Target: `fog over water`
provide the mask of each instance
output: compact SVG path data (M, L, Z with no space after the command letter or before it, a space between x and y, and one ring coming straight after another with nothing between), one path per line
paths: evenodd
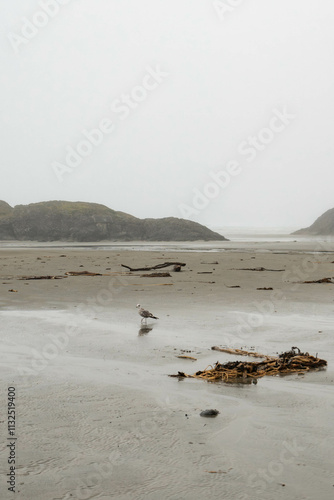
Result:
M96 202L141 217L184 217L214 227L306 227L326 210L333 207L333 181L334 69L332 64L334 48L334 5L332 1L294 0L257 0L216 2L212 0L94 0L51 1L17 0L13 2L1 2L0 87L2 100L0 126L2 142L0 198L13 205L55 199Z

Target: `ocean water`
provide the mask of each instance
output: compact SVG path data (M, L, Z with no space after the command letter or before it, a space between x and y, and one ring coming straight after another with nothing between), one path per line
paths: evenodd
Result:
M232 241L247 242L284 242L306 240L304 236L297 236L292 234L293 232L298 230L300 228L294 227L276 227L272 228L266 227L236 227L228 226L216 227L210 226L211 229L223 235ZM306 239L311 239L308 235Z
M259 251L291 251L318 251L329 251L333 249L334 238L291 234L299 228L293 227L281 227L271 228L251 227L207 226L225 237L230 241L181 241L173 242L167 241L149 242L137 241L121 242L113 241L91 242L64 242L60 241L48 242L22 241L6 241L0 243L0 249L46 248L55 249L77 248L83 250L112 250L176 252L205 252L240 251L254 250Z

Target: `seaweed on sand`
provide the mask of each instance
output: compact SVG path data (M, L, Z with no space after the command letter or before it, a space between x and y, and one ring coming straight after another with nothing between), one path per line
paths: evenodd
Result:
M238 382L237 383L243 382L248 383L256 379L264 376L285 375L295 373L303 373L312 370L317 370L322 369L327 365L327 361L313 356L308 353L302 353L298 347L292 347L290 351L287 351L275 357L266 355L264 360L259 362L247 362L237 361L227 362L223 364L217 362L214 366L210 365L204 370L191 375L179 371L177 375L170 375L171 377L188 378L197 378L209 381ZM248 352L248 356L259 357L259 353ZM231 349L226 351L232 354L237 354L236 350Z

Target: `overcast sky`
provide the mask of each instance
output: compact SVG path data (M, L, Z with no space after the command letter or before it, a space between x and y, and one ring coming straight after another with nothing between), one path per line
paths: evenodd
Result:
M307 226L326 210L333 207L334 123L334 1L327 0L67 0L0 0L1 92L1 198L13 205L54 199L97 202L140 217L183 216L210 226Z

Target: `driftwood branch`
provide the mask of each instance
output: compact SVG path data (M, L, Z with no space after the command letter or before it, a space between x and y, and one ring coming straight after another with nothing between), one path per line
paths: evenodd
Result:
M159 272L157 273L151 273L147 274L143 274L139 277L171 277L170 273L166 272L159 273Z
M249 356L259 358L274 359L274 357L259 353L251 351L239 350L241 349L222 348L217 346L213 346L212 348L211 346L211 350L214 350L231 354L239 355L244 356Z
M57 275L59 276L53 276L47 275L45 276L24 276L17 279L22 280L43 280L60 279L67 278L67 276Z
M68 271L70 272L65 272L65 275L70 276L102 276L102 274L100 273L91 272L87 271Z
M185 263L173 262L164 262L166 263L155 265L155 266L140 268L132 268L129 266L121 264L121 266L126 268L130 271L134 272L139 271L146 271L155 270L171 266L180 266L182 267L186 265Z
M254 268L234 268L230 270L237 270L252 271L256 271L260 272L264 271L277 272L283 272L286 270L284 269L267 269L263 267L258 267Z
M310 281L306 281L300 282L298 283L308 284L317 283L325 283L334 284L334 276L333 278L329 277L330 278L323 278L318 280Z

